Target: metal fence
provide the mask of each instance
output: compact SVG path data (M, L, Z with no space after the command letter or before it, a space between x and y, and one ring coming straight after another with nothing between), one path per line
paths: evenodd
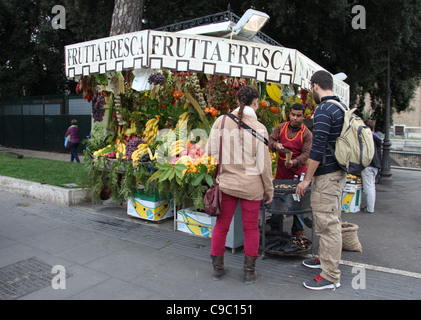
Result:
M91 104L85 100L80 96L52 95L50 96L28 97L22 97L4 100L0 101L0 145L11 147L37 150L56 151L65 151L64 144L64 135L72 119L77 119L81 141L90 134L91 126ZM82 151L84 146L80 146L78 151Z

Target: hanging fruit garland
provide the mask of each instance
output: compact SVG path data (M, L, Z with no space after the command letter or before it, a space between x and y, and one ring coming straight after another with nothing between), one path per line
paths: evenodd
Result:
M83 99L88 100L86 101L91 102L94 96L94 92L96 92L97 82L96 77L94 76L85 76L81 78L76 86L76 94L79 94L81 91L83 94Z

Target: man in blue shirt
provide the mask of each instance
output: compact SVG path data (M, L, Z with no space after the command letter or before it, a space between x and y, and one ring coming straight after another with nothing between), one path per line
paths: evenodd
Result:
M316 233L319 237L319 253L318 258L303 261L303 265L312 268L319 268L323 270L316 278L303 283L305 287L313 290L334 289L340 287L340 277L339 262L341 258L342 246L342 229L340 217L341 213L342 193L346 180L346 173L338 164L334 155L336 140L341 132L344 119L344 112L335 104L327 100L341 100L333 94L333 78L327 71L318 71L311 77L311 86L314 99L318 106L314 114L313 136L307 172L305 178L296 188L296 194L301 197L305 194L308 186L312 183L311 198L311 204Z

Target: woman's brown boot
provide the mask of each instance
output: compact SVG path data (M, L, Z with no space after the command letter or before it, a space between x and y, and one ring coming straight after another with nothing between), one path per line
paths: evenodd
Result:
M247 256L245 254L244 262L245 282L246 285L251 284L255 282L257 276L257 272L255 267L255 263L257 259L257 257L253 257Z
M221 279L221 278L226 272L227 271L224 265L224 255L220 256L212 256L211 254L213 269L214 269L213 280L217 281Z

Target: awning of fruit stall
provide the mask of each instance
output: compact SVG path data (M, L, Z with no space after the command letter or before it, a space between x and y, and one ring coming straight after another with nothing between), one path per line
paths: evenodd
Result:
M86 75L144 68L153 69L164 69L212 74L221 74L233 77L242 77L255 79L259 81L286 84L294 84L310 91L310 78L314 72L325 69L295 49L252 42L197 35L149 30L134 32L65 46L65 66L66 76L70 79L76 79ZM349 103L349 85L334 77L334 93L338 96L347 104Z

